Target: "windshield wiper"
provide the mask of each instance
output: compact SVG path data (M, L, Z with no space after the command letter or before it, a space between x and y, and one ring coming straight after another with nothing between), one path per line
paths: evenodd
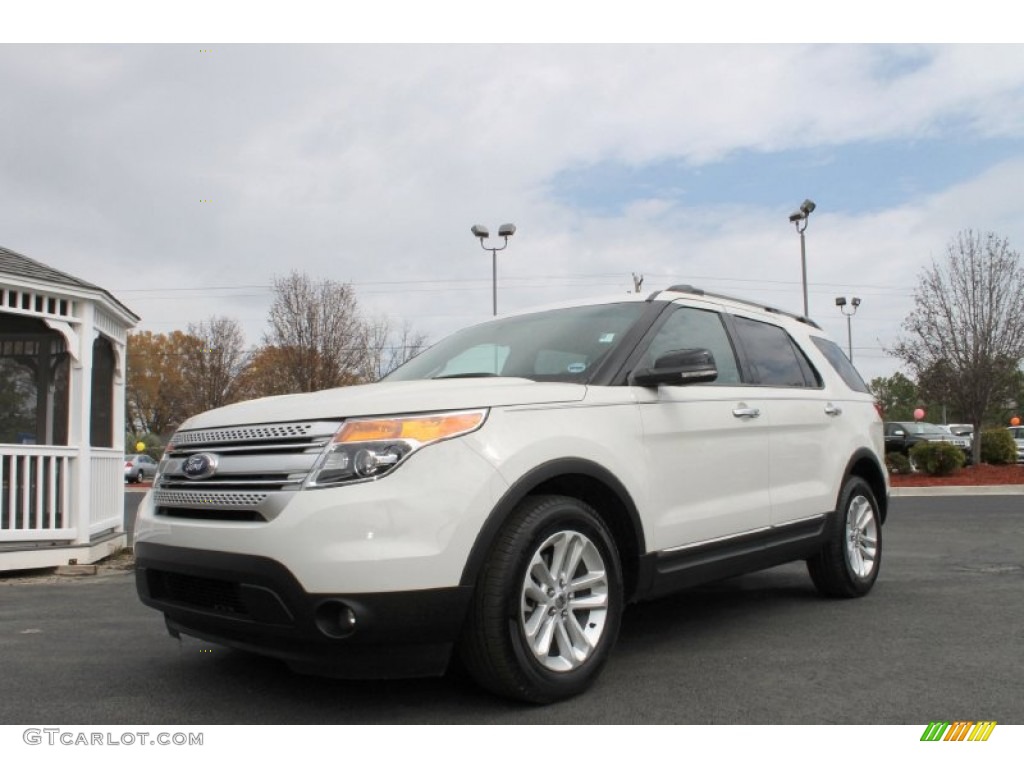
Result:
M471 372L469 373L460 373L431 377L435 379L470 378L491 377L496 377L500 375L498 374L490 372Z

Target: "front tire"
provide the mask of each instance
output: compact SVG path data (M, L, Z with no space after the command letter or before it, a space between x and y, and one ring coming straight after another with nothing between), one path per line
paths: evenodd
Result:
M809 573L819 592L825 596L842 598L861 597L869 592L878 576L882 550L882 528L879 507L872 490L865 480L856 476L848 479L840 494L834 530L819 554L807 561Z
M593 683L607 659L617 636L624 604L619 555L609 531L593 509L577 499L561 496L527 497L505 523L478 581L466 627L460 645L460 654L467 669L482 686L500 695L540 704L566 699L583 692Z

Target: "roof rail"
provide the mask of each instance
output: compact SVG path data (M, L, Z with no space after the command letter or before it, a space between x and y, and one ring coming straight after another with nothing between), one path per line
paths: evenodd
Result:
M678 284L668 287L667 291L689 294L709 298L726 300L755 307L769 313L785 316L796 320L817 329L821 330L820 326L810 318L746 299L727 295L707 292L688 284ZM648 300L652 300L661 292L654 292Z

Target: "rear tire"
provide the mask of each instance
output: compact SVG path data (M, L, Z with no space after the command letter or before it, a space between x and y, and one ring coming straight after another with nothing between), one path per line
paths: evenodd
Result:
M577 499L561 496L539 496L526 498L505 523L479 577L460 646L460 655L468 671L483 687L500 695L540 705L579 695L592 684L603 667L617 638L623 607L623 590L619 556L610 532L592 508Z
M882 527L878 504L868 483L855 475L847 480L840 495L833 531L830 538L817 555L807 561L809 573L819 592L825 596L842 598L861 597L869 592L878 576L882 550Z

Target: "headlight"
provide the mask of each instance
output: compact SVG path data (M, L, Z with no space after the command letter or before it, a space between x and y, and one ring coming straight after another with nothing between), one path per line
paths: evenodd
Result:
M315 467L306 484L307 489L380 478L390 473L414 452L433 443L467 434L479 428L487 417L487 409L479 410L377 418L348 419L343 423Z

